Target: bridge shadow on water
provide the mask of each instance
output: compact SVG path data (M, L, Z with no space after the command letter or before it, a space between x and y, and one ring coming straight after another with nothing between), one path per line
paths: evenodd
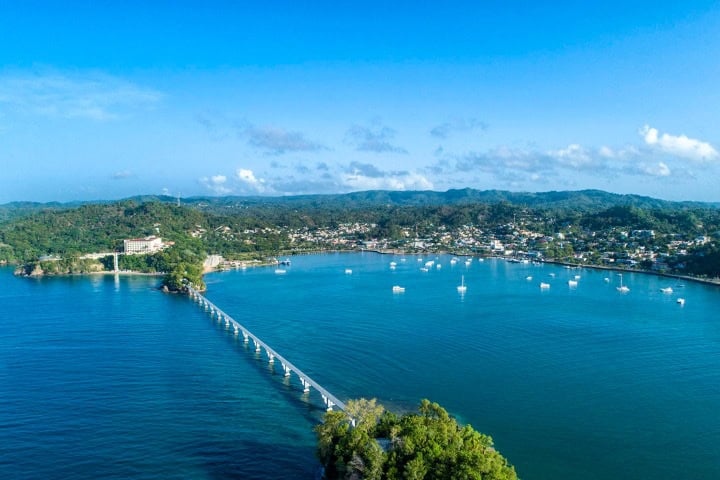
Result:
M267 382L269 388L279 389L284 392L289 404L305 419L312 424L318 424L322 422L322 418L326 411L318 392L311 388L309 393L304 392L297 375L293 374L287 378L277 360L273 365L268 362L268 358L264 351L256 352L251 342L245 342L242 335L236 335L231 327L225 325L224 321L218 321L217 318L206 316L205 320L211 322L217 334L223 337L235 352L249 362L258 372L260 378Z

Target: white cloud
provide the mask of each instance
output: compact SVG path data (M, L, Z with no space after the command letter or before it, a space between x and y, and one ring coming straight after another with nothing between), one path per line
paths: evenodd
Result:
M249 191L247 190L257 193L264 193L267 189L264 180L256 178L253 171L249 169L239 168L236 171L236 176L239 181L243 184L244 190Z
M226 187L227 177L223 175L216 175L209 177L201 177L199 180L204 186L214 193L218 195L223 195L231 193L232 189L227 186Z
M98 121L104 121L119 118L139 109L147 109L157 103L163 96L157 91L137 85L120 78L97 72L85 72L63 73L56 71L22 71L0 74L0 105L5 105L6 109L27 115L35 115L73 119L77 118Z
M341 175L341 183L351 190L359 191L366 190L431 190L433 186L432 182L425 177L417 173L405 172L394 174L387 174L384 176L368 176L356 171Z
M559 166L575 169L587 169L599 167L602 162L599 157L578 144L570 144L565 149L552 150L547 153L550 158L554 159Z
M690 138L685 135L681 135L677 136L664 133L660 135L658 129L645 125L639 132L643 137L646 144L663 152L682 158L697 162L708 162L716 160L720 157L717 150L709 143Z
M672 172L668 166L663 162L659 162L656 164L642 164L638 165L637 169L637 173L657 177L665 177L670 176Z

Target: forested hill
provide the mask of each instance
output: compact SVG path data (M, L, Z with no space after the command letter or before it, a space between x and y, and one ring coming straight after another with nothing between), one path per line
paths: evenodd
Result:
M644 196L615 194L598 190L531 192L514 192L498 190L478 190L466 188L443 192L429 191L388 191L380 190L356 192L344 194L327 194L272 197L258 196L192 197L180 199L183 205L216 213L228 213L251 206L258 208L276 208L280 206L300 209L309 208L330 209L365 208L379 206L420 206L465 205L481 203L490 204L504 202L517 206L544 209L568 209L583 213L599 211L617 206L630 206L647 209L719 208L720 203L684 202L673 202ZM0 205L0 222L44 210L59 210L77 207L83 204L113 203L108 201L53 203L17 202ZM129 198L124 200L140 203L152 202L175 203L178 199L168 196L143 195Z

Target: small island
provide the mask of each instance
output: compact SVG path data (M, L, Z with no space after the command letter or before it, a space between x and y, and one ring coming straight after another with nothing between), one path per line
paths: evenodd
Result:
M430 480L439 479L517 480L516 471L501 454L494 449L492 439L476 431L470 425L460 426L440 405L423 399L418 408L418 413L409 413L399 416L387 410L375 400L360 399L346 403L346 412L331 411L325 414L323 423L315 428L318 441L317 454L324 468L324 476L330 480L343 478L376 480L423 479Z

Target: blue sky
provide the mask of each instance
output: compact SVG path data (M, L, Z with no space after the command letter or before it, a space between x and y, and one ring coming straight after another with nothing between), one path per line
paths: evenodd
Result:
M380 189L425 189L472 188L538 191L593 188L680 200L720 201L720 3L705 1L667 2L555 2L550 6L535 2L281 2L123 2L28 2L0 2L0 203L16 200L59 201L119 198L137 194L207 195L240 194L282 195Z

